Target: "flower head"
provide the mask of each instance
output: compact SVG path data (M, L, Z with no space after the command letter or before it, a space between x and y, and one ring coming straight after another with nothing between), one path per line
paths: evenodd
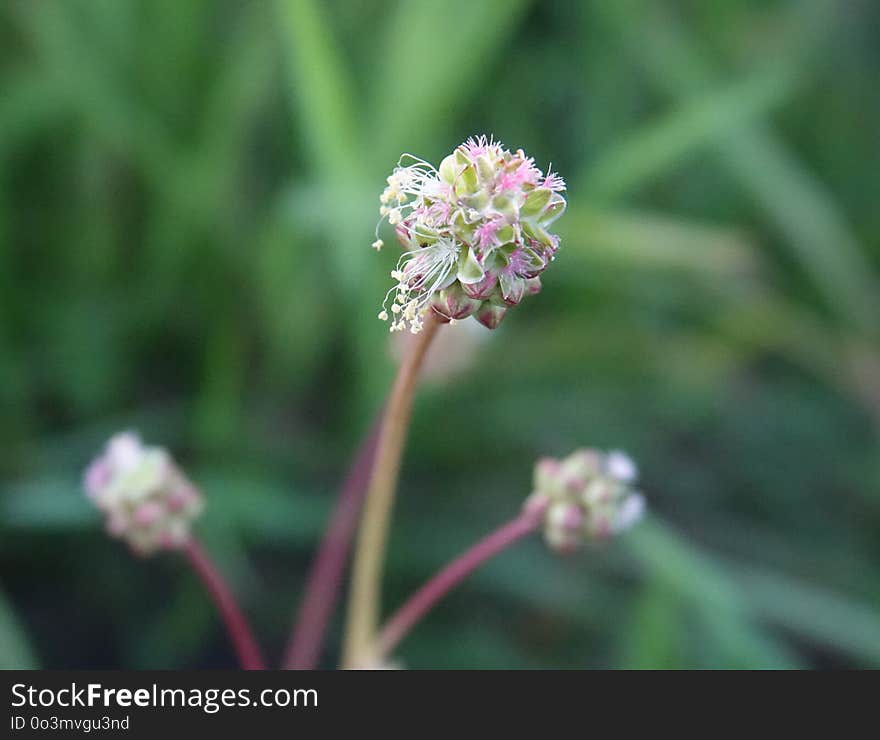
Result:
M534 474L534 492L525 505L542 513L545 540L552 549L565 553L572 551L585 540L602 540L626 530L638 521L643 514L645 505L643 496L633 488L638 474L635 464L624 452L614 451L605 453L591 449L582 449L561 460L546 458L537 461Z
M203 510L203 502L200 493L176 466L165 449L144 446L137 435L126 431L111 438L102 454L91 463L84 475L84 486L87 496L105 515L106 529L111 536L126 540L134 552L141 555L148 555L160 549L178 549L188 541L192 522Z
M431 310L442 321L452 321L473 315L488 328L496 328L510 306L517 305L525 295L537 293L541 287L539 276L554 258L560 241L547 229L565 209L564 180L551 171L545 175L521 149L511 153L500 143L484 136L468 139L441 162L439 168L409 154L401 156L380 198L380 223L386 219L393 228L404 251L391 275L397 283L387 293L378 318L391 321L391 331L420 331L426 310ZM372 246L378 250L384 245L378 234Z

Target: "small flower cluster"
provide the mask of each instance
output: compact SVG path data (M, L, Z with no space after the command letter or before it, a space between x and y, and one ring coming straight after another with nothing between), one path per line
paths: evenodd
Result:
M161 549L178 549L188 541L192 522L203 510L203 502L200 493L176 466L164 449L144 446L137 435L126 432L114 436L109 442L103 454L92 462L84 475L84 487L87 495L105 516L107 531L111 536L125 540L136 554L147 555Z
M513 153L494 140L482 136L468 140L442 161L438 170L426 161L405 154L387 180L388 185L380 197L380 223L386 219L395 229L397 238L405 250L391 274L397 284L387 292L379 318L392 321L390 331L421 331L425 311L431 309L441 321L450 322L473 315L488 328L496 328L509 308L542 288L539 276L554 258L560 240L547 229L565 211L564 180L552 172L545 175L521 149ZM378 236L372 246L378 250L384 244Z
M539 460L534 470L534 492L525 505L542 512L545 540L549 547L561 553L571 552L585 540L602 540L628 529L642 517L645 506L644 497L633 488L638 474L635 464L626 454L616 451L605 453L592 449L582 449L561 460L546 458Z

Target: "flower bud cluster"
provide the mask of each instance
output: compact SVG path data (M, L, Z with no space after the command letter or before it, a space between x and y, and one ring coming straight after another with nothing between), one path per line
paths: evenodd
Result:
M165 449L144 446L136 434L125 432L116 435L109 441L103 454L93 461L86 471L84 478L84 486L87 496L105 516L106 529L111 536L125 540L134 552L141 555L147 555L161 549L178 549L188 541L192 522L203 510L203 501L200 493L175 465Z
M637 466L626 454L619 451L603 452L592 449L581 449L561 460L546 458L539 460L534 470L534 492L525 505L542 514L545 542L554 550L564 553L571 552L586 540L603 540L628 529L640 519L644 512L645 504L643 496L634 488L637 477Z
M387 180L387 185L380 198L380 223L387 219L405 250L391 274L396 283L387 293L378 318L391 321L390 330L420 332L426 311L430 309L440 321L450 322L473 315L487 328L496 328L509 308L541 290L540 275L554 258L560 241L548 228L565 210L564 181L550 170L546 176L522 150L511 152L493 140L484 136L469 139L441 162L439 167L405 154ZM372 246L378 250L384 244L378 236Z

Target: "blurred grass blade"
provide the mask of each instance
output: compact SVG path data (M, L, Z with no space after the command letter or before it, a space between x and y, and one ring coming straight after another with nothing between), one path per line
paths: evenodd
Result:
M829 193L776 136L756 123L736 130L718 144L718 156L728 171L751 196L782 235L788 248L823 295L828 307L853 326L876 336L880 335L880 290L876 274ZM660 3L643 5L652 29L648 35L639 32L643 25L631 23L630 14L622 11L626 4L594 3L595 8L627 42L656 87L672 98L687 101L703 96L716 80L711 64L692 41L686 29L674 19L668 9ZM811 21L804 33L803 45L809 47L826 29L828 3L817 3L808 15ZM791 65L804 60L792 58L787 62Z
M840 314L856 328L861 329L876 337L880 331L880 283L866 256L847 226L828 192L769 132L760 129L746 135L738 134L730 139L720 153L729 169L751 193L787 240L792 251L824 296L829 307Z
M757 614L784 628L818 643L835 649L857 661L865 661L873 667L880 667L880 619L875 608L858 602L823 588L804 584L780 574L745 566L733 566L732 570L748 596L751 604Z
M21 148L30 137L36 137L47 125L56 121L70 109L68 102L59 93L58 85L40 75L22 75L11 79L0 79L3 91L0 101L0 166L5 166L5 160Z
M326 6L313 0L275 0L280 25L279 29L284 48L289 78L291 104L295 105L310 145L307 150L320 177L342 182L360 169L359 143L355 126L357 103L352 84L326 19Z
M358 394L351 401L353 407L362 409L370 404L371 390L379 387L379 368L365 361L371 352L370 342L377 336L376 322L370 312L352 308L366 305L372 281L363 277L368 271L370 222L359 218L360 212L354 204L366 203L366 153L358 125L363 102L357 99L353 82L327 20L326 6L313 0L275 0L287 65L290 103L296 107L307 142L303 152L310 160L323 198L315 210L323 222L319 240L331 242L330 266L318 268L332 271L339 290L339 305L352 319L346 323L355 354L366 369ZM306 242L308 234L298 233L299 240Z
M39 667L36 658L29 641L2 588L0 588L0 670L33 670Z
M635 132L601 155L598 161L591 163L580 187L587 196L608 199L620 197L649 182L652 178L672 170L682 161L696 154L709 145L716 144L734 131L762 117L789 97L793 87L791 76L781 73L767 74L687 100L680 108Z
M626 539L646 568L652 568L655 574L703 607L725 615L723 619L734 617L741 623L732 634L736 634L750 618L763 617L797 634L845 653L857 660L867 660L873 665L880 665L880 619L872 609L837 596L820 588L802 586L782 575L719 561L709 560L697 550L683 542L674 531L652 518L644 523ZM755 634L740 633L736 640L746 640L745 647L756 654L773 655L755 641ZM786 661L785 652L776 652L775 661Z
M68 529L82 529L94 527L97 533L100 527L97 513L91 507L80 490L78 484L69 479L53 477L54 478L33 479L20 485L6 487L0 500L0 527L43 530Z
M49 4L35 3L20 6L15 16L24 36L34 47L48 79L57 85L56 93L76 111L98 136L110 144L136 156L139 164L155 183L162 183L169 171L173 171L175 158L167 132L151 110L135 101L129 89L119 75L120 69L104 63L98 52L71 19L72 4L59 3Z
M710 634L718 654L712 659L720 664L711 663L705 667L793 668L799 665L792 654L751 620L747 597L727 573L725 567L685 541L671 528L652 516L625 539L644 568L663 584L674 589L680 597L688 600L698 616L704 629Z
M378 152L384 157L397 157L401 151L420 149L449 118L448 111L461 107L481 84L489 84L493 57L514 31L530 4L529 0L448 0L442 3L398 2L396 12L389 20L386 39L376 51L380 58L374 68L371 113L372 127L376 135Z
M633 601L629 623L624 633L623 654L620 667L626 669L656 669L673 668L682 664L682 635L683 613L680 601L674 593L662 583L654 580L648 582L639 597Z
M759 262L755 244L747 239L746 235L730 228L666 215L629 209L599 209L576 202L569 206L565 219L559 226L560 235L567 243L584 247L570 249L562 256L566 261L591 262L595 260L618 261L644 267L670 267L691 270L701 274L731 277L750 275L757 271Z
M367 291L370 281L363 279L369 257L368 222L351 216L351 204L364 202L365 157L357 126L359 107L351 77L332 34L323 5L312 0L275 0L288 70L289 99L297 108L308 145L305 149L324 198L316 207L324 223L320 239L331 241L332 269L341 288L341 303L357 307L367 300ZM366 342L376 333L363 327L372 317L366 312L358 311L349 326L357 353L364 356L369 352ZM374 386L373 381L367 380L364 387ZM364 403L363 399L354 399L355 404Z
M684 541L675 531L655 517L649 517L624 540L644 568L651 572L662 582L672 587L681 595L691 600L698 605L732 613L745 614L745 601L741 592L720 567L711 561L697 549Z
M803 663L778 637L774 636L753 621L741 619L728 613L709 610L703 613L702 626L706 633L706 654L716 654L707 661L703 655L696 656L703 667L713 669L786 670L803 668Z

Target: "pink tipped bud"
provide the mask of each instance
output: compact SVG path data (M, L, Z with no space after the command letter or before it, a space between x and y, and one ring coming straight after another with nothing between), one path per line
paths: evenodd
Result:
M569 531L579 531L583 525L584 519L584 515L582 509L576 505L570 505L566 507L564 515L560 521L560 526Z
M135 525L142 527L148 527L158 522L163 516L166 510L159 502L151 500L142 504L134 510L132 520Z
M544 538L547 546L558 554L563 555L569 555L576 551L580 543L580 539L579 535L569 532L561 528L554 528L546 527L544 531Z
M89 497L94 499L108 482L111 472L106 462L102 459L98 459L89 465L85 473L83 483L86 492Z
M201 506L201 497L197 490L189 486L183 486L168 493L167 503L168 509L173 512L181 512L190 508Z
M525 294L525 280L519 276L503 273L500 277L499 282L504 303L510 306L518 305L522 300Z
M495 329L500 324L507 312L508 308L504 306L500 306L489 301L485 301L476 312L475 316L478 321L489 329Z
M533 480L535 489L541 491L547 492L549 488L556 484L559 467L559 461L553 458L546 457L538 460L534 468Z
M475 283L467 284L463 284L462 287L466 294L472 298L479 300L487 300L494 294L498 283L498 278L494 275L487 273L483 279Z
M461 285L454 284L436 294L432 302L432 308L435 314L442 320L448 321L453 320L461 320L473 314L481 305L479 301L468 296Z

